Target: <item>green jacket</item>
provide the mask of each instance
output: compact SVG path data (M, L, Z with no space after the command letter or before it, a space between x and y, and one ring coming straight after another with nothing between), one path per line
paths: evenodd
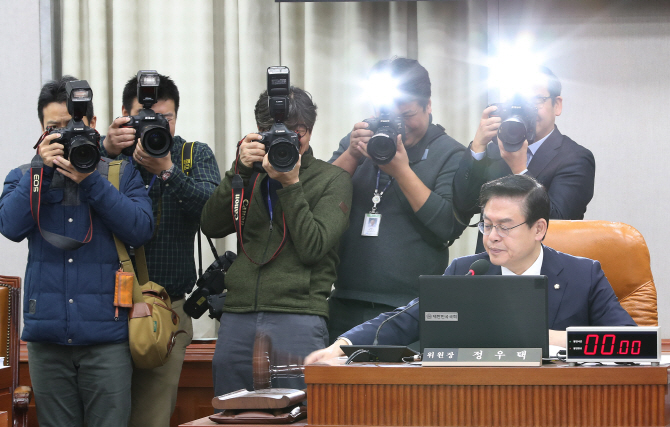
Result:
M269 213L263 200L260 185L267 174L260 174L248 208L243 234L246 253L257 262L265 262L277 250L283 237L283 216L289 236L283 249L276 259L263 266L252 263L242 251L238 241L238 256L226 275L225 281L228 292L225 303L225 311L238 313L264 311L328 316L327 300L336 277L336 268L339 262L338 245L340 237L347 228L352 196L352 186L349 174L340 168L314 158L311 147L302 157L298 183L277 190L279 202L274 208L272 228ZM232 180L235 168L234 163L203 209L201 220L202 231L209 237L220 238L235 232L232 215ZM246 186L253 171L239 162L239 172Z

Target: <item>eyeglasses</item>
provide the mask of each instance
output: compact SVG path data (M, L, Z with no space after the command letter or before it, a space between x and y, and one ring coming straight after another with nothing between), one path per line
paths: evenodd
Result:
M294 129L291 129L299 135L299 138L302 138L307 134L308 130L307 126L305 125L299 124L301 125L297 125Z
M478 228L480 232L484 235L490 235L494 227L497 229L497 233L502 237L507 237L512 229L516 228L526 223L525 221L517 225L510 227L505 226L500 224L496 225L488 224L482 221L478 223Z
M538 105L538 107L544 104L548 99L553 98L550 96L545 97L539 96L535 96L537 97L532 98L532 100L537 107Z

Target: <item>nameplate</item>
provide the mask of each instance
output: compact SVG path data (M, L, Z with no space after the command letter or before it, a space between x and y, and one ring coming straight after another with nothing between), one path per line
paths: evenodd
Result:
M422 359L422 366L541 366L542 362L542 349L538 348L425 348Z

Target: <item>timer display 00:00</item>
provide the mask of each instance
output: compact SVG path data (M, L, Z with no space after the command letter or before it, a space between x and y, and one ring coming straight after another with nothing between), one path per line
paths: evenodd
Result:
M608 359L654 359L658 357L658 331L639 330L617 331L608 330L604 331L572 331L568 330L568 349L567 353L568 359L595 359L599 358Z

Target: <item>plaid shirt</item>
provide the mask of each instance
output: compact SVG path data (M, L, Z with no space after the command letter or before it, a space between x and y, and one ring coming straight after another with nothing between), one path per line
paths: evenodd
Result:
M173 173L164 183L158 176L149 191L156 225L156 230L151 241L144 246L146 254L150 279L164 287L171 297L180 297L191 291L197 279L194 255L194 240L199 228L199 221L203 207L221 180L219 168L213 153L207 144L196 142L193 151L193 166L188 177L183 173L181 160L182 148L186 141L179 136L175 136L171 155L175 168ZM134 166L138 169L147 188L154 176L133 161ZM160 222L158 222L158 203L162 204ZM101 150L104 157L108 155L101 143ZM129 159L121 154L117 158Z

